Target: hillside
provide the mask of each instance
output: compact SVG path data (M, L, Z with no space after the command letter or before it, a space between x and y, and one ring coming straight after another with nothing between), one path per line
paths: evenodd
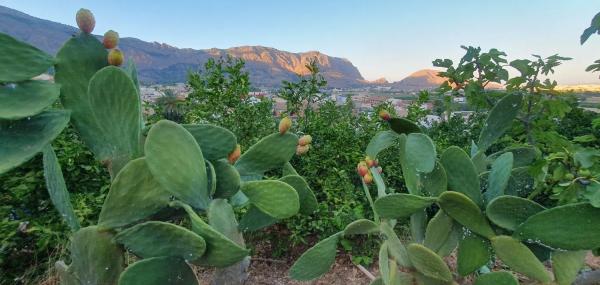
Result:
M316 57L321 68L322 73L331 87L345 88L364 85L365 81L356 67L346 59L326 55L316 51L300 53L293 53L260 46L245 46L226 49L209 49L201 50L177 48L164 43L148 42L139 39L126 37L121 39L119 46L137 65L141 81L145 83L162 83L181 82L185 81L188 70L198 71L208 59L223 56L229 54L235 57L242 58L246 61L246 68L250 75L251 82L256 86L274 87L279 85L282 80L295 80L298 74L304 74L308 72L304 66L309 59ZM78 31L75 27L37 18L0 5L0 32L5 33L31 44L51 54L55 54L65 40ZM95 31L100 34L105 31Z
M443 77L440 77L436 74L440 71L428 69L422 69L411 74L405 78L400 81L396 81L391 84L392 88L400 90L406 90L413 91L425 89L430 89L438 87L445 81Z

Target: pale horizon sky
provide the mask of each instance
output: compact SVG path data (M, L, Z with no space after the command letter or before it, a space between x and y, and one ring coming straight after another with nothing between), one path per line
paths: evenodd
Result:
M259 0L255 1L232 0L216 1L150 1L136 0L124 1L106 0L102 1L80 0L0 0L0 4L40 18L75 26L75 12L82 7L92 10L97 20L95 33L100 34L109 29L117 30L122 37L134 37L147 41L155 41L182 48L206 49L251 45L261 45L292 52L319 51L331 56L347 58L357 67L365 79L372 80L383 77L390 81L398 81L416 70L433 67L431 63L435 58L450 58L456 61L463 53L460 45L480 46L485 50L496 48L507 53L509 61L518 58L530 58L531 53L547 56L557 53L574 59L557 68L552 78L563 84L600 84L599 74L586 73L584 69L600 56L600 35L593 35L583 47L579 43L579 37L596 13L600 12L600 0L526 0L484 1L470 0L452 1L432 0L428 1L342 0L320 1L316 0L296 1Z

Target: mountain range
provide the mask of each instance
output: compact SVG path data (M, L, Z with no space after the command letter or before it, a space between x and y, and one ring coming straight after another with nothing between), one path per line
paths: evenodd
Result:
M395 89L408 90L416 90L438 86L441 79L436 75L437 71L429 70L422 70L398 82L389 83L384 78L369 82L363 78L358 69L347 59L329 56L317 51L295 53L278 50L274 48L259 46L245 46L222 49L215 48L198 50L187 48L177 48L164 43L148 42L136 38L126 37L120 39L119 47L124 53L126 57L132 59L137 65L140 79L144 84L185 82L188 71L200 71L208 58L216 58L228 55L244 59L246 63L245 67L250 76L250 80L254 86L273 87L279 86L282 80L293 81L298 78L298 74L304 75L309 72L304 66L312 57L317 59L320 69L330 87L341 88L360 87L372 85L390 86ZM34 17L8 7L0 6L0 32L8 34L18 39L29 43L49 53L54 55L68 38L79 32L76 27Z

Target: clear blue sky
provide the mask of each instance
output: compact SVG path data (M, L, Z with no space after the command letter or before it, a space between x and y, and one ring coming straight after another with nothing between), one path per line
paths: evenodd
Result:
M97 23L95 32L100 34L109 29L117 30L122 36L135 37L148 41L157 41L184 48L224 48L243 45L261 45L294 52L317 50L329 55L347 58L355 64L366 79L385 77L389 80L398 80L416 70L430 67L433 59L443 57L457 59L462 53L460 45L475 45L487 49L495 47L508 53L510 59L527 56L531 54L550 55L556 53L575 59L560 67L555 77L560 84L599 83L598 75L584 72L585 67L600 56L600 36L594 36L583 46L579 46L579 36L595 14L600 11L600 0L518 0L488 1L474 0L440 1L326 0L285 1L281 0L161 1L157 0L85 1L51 0L0 0L0 4L39 17L75 26L74 13L81 7L90 8L96 16Z

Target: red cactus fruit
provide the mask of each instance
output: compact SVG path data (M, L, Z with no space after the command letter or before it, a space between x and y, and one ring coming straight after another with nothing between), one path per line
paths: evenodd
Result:
M292 122L290 118L286 116L287 117L282 118L279 124L279 133L282 135L286 133L291 127L292 126Z
M238 144L237 144L235 149L228 155L228 160L230 164L234 164L239 158L241 154L241 146Z
M111 29L104 34L103 40L103 44L106 49L112 49L116 47L119 41L119 34Z
M93 30L95 26L95 20L94 16L90 10L81 8L77 13L76 16L76 21L79 28L85 33L90 34Z
M111 65L115 66L119 66L123 63L124 59L123 53L118 49L113 49L109 52L108 57L108 63Z

